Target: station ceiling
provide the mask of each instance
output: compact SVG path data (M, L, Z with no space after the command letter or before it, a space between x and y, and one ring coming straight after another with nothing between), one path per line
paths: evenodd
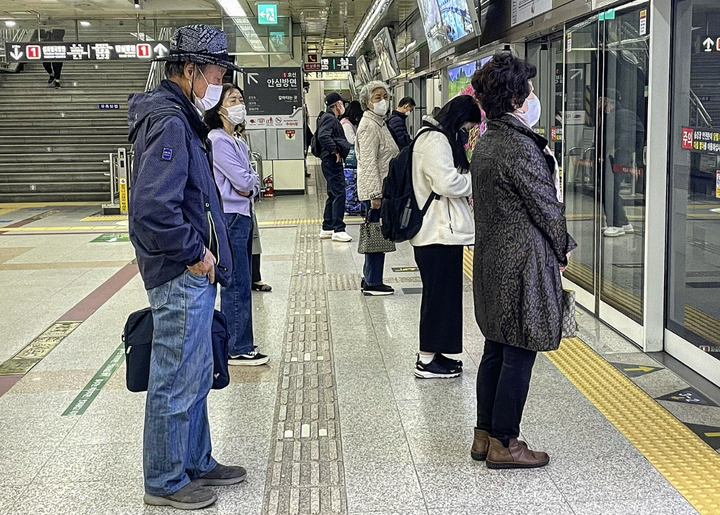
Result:
M42 18L62 17L111 18L140 15L149 18L188 18L199 22L204 18L219 17L223 11L215 0L140 0L142 9L135 9L133 0L0 0L0 17L34 17L39 13ZM294 21L300 23L302 34L307 37L307 52L328 55L342 55L350 45L363 17L370 9L375 0L277 0L280 16L292 16ZM387 12L375 29L403 20L417 8L417 0L394 0ZM255 0L238 0L249 17L257 16Z

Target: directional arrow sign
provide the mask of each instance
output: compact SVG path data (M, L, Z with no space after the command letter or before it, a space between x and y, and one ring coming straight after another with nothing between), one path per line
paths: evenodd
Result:
M17 45L12 45L13 50L10 54L13 59L15 60L19 60L24 54L24 53L20 51L21 46Z
M169 52L168 48L164 45L160 43L154 47L154 51L156 55L156 57L161 58L165 57L167 56Z
M258 84L258 80L257 79L258 73L249 73L247 74L248 78L248 82Z
M703 43L706 52L711 52L715 42L712 38L708 37Z
M616 363L611 363L614 367L623 373L626 377L633 378L638 377L663 369L660 367L655 367L643 365L630 364Z
M577 78L578 78L583 81L583 69L581 68L570 69L570 79L573 80Z

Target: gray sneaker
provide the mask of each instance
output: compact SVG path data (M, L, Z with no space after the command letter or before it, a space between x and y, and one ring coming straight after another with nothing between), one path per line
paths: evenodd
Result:
M242 482L246 479L247 473L243 467L235 466L225 466L218 463L215 468L205 475L195 480L194 483L201 486L224 486L233 485Z
M144 498L144 502L149 505L156 506L169 506L177 509L186 510L195 510L205 508L213 504L217 501L217 495L211 490L200 485L195 482L191 482L173 494L166 496L157 496L145 493Z

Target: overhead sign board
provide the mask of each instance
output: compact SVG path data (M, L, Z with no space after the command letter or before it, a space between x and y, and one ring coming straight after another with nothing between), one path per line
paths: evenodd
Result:
M511 13L511 25L514 26L525 22L552 9L552 0L512 0Z
M72 61L83 60L87 61L108 60L122 60L129 59L150 60L165 57L169 54L170 42L153 42L105 43L64 43L60 42L44 43L26 43L20 42L6 43L6 55L9 62L36 62L59 61Z
M244 68L244 94L248 115L290 115L294 113L296 108L302 107L302 71L298 68Z
M322 64L318 62L305 62L303 66L304 71L309 72L313 72L322 71Z
M332 72L336 71L353 72L356 70L356 57L340 56L333 56L331 57L325 57L321 59L321 71L327 71Z
M258 23L261 25L274 25L278 23L278 7L277 3L257 3L258 15Z

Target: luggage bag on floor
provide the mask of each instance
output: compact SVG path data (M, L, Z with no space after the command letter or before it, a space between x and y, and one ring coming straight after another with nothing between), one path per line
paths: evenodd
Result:
M150 366L153 331L154 327L151 309L148 307L130 314L126 323L122 338L125 346L126 360L126 384L129 391L136 392L147 391L150 372ZM215 310L212 325L212 341L214 368L212 389L221 389L229 385L228 356L228 346L229 336L226 318L220 311Z
M346 185L346 213L356 215L361 215L364 211L364 204L358 199L357 186L357 170L354 168L344 168L345 181Z

